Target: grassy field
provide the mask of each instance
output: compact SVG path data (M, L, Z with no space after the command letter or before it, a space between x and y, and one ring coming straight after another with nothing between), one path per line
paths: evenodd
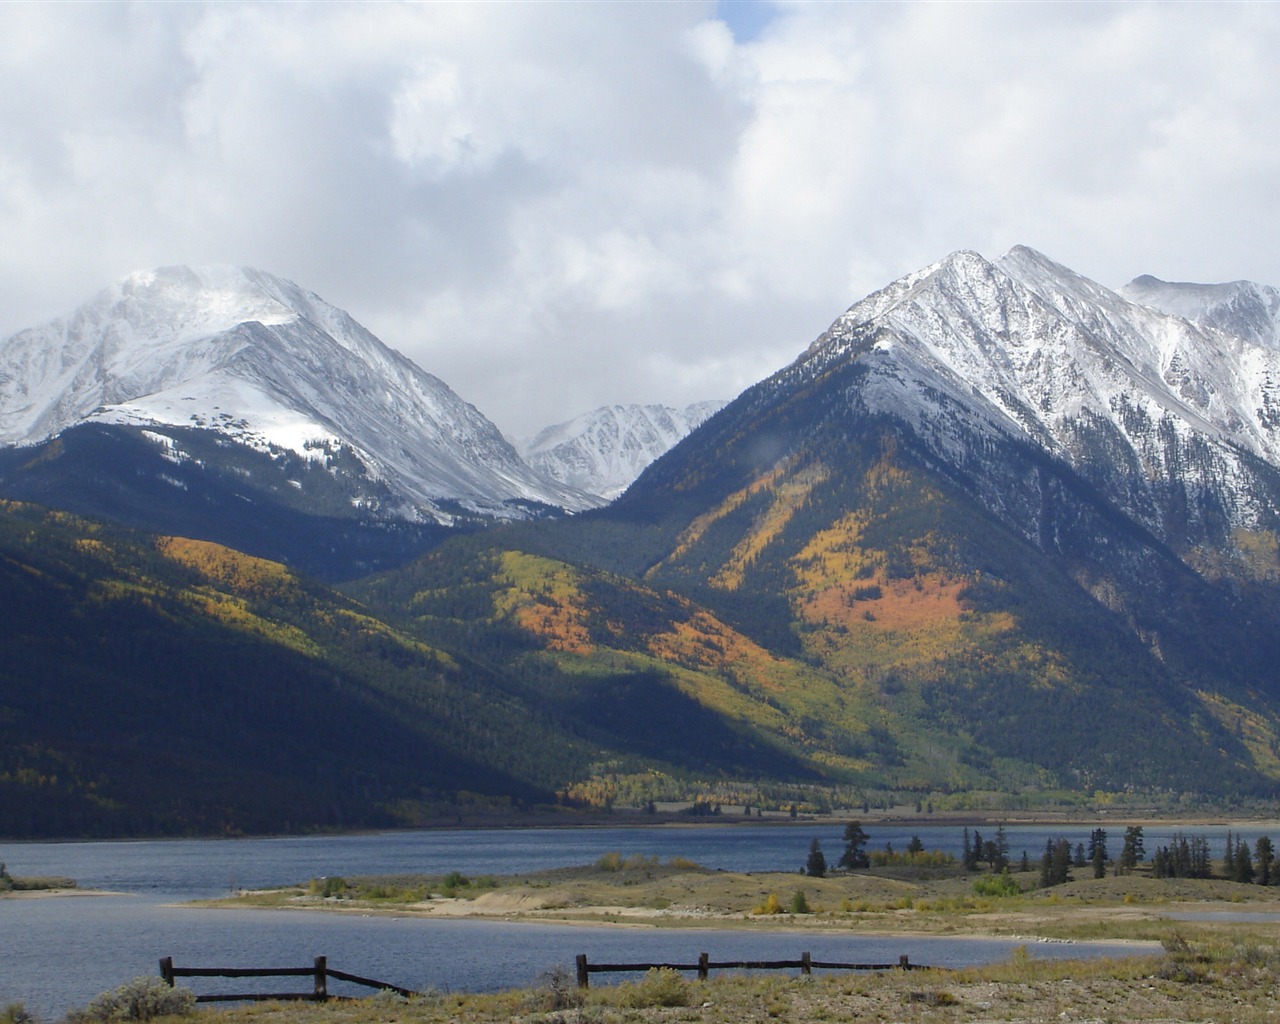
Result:
M1011 875L1023 893L1006 896L981 895L975 882L988 877L950 869L898 871L883 869L816 878L794 873L737 873L707 870L691 863L607 855L594 865L505 877L405 876L315 879L298 887L252 892L206 904L411 915L684 927L811 928L881 932L1090 940L1164 940L1174 929L1171 912L1280 911L1280 888L1240 884L1218 879L1154 879L1145 874L1080 879L1046 889L1035 889L1035 872ZM789 913L801 893L809 913Z

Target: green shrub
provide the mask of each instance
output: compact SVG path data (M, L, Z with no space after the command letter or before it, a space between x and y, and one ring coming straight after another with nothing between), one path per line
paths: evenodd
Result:
M141 976L117 988L95 997L84 1010L70 1012L67 1017L69 1024L109 1024L112 1022L131 1021L145 1022L158 1017L192 1014L196 1004L196 996L192 990L182 987L172 987L159 977Z
M311 879L308 886L309 893L314 896L320 896L324 898L343 897L348 889L348 882L342 876L327 876Z
M689 1006L691 999L689 985L679 972L671 968L650 968L640 982L627 982L618 986L618 1001L620 1006L636 1009L650 1007L670 1007Z
M790 913L795 914L808 914L812 912L804 891L799 889L793 896L790 906Z
M1001 874L981 877L975 880L973 884L974 893L979 896L996 897L1002 897L1020 895L1022 889L1006 868Z

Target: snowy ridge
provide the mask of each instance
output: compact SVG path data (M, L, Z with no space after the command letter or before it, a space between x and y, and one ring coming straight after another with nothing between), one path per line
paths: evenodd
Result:
M679 409L658 405L616 405L600 408L564 423L548 427L520 445L521 453L529 464L545 475L566 485L598 496L606 502L616 498L653 462L726 404L720 401L704 401Z
M1271 479L1261 481L1257 462L1280 468L1280 347L1275 346L1277 291L1245 282L1213 286L1169 285L1142 277L1120 295L1023 246L994 261L962 251L888 286L851 307L778 380L809 379L836 363L856 360L866 373L849 401L869 412L903 420L942 459L982 479L984 448L999 441L1030 442L1066 462L1114 503L1158 535L1170 537L1168 495L1180 489L1186 500L1184 536L1192 541L1221 516L1233 527L1255 528L1271 517ZM992 483L991 503L1001 500Z
M1220 329L1262 347L1280 348L1280 290L1248 281L1238 281L1219 284L1172 283L1144 274L1118 290L1126 299L1190 321L1202 327Z
M578 510L595 503L588 497L542 477L523 462L493 424L440 381L382 343L347 314L290 282L255 269L175 267L133 274L61 320L19 333L0 343L0 444L35 443L84 421L210 428L262 450L285 449L316 459L346 447L403 503L391 515L449 521L442 500L487 516L520 514L504 503L525 501Z

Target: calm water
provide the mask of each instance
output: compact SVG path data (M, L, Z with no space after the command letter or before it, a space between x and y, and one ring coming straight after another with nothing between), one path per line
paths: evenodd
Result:
M498 874L591 862L606 852L689 857L706 866L737 871L796 870L804 862L810 840L817 837L833 863L841 849L842 822L785 826L750 824L706 827L425 831L351 836L178 841L0 844L0 859L16 875L67 875L86 888L113 890L122 896L0 901L0 1005L17 1000L48 1020L131 977L157 973L158 958L171 955L179 966L304 966L323 953L333 967L407 987L481 991L528 984L553 966L570 967L577 952L602 960L694 960L701 950L718 959L796 957L806 948L820 959L893 962L905 952L914 962L953 966L1003 959L1017 943L942 938L902 940L865 936L591 928L256 911L211 911L171 906L177 901L220 895L237 888L287 884L318 876L404 872ZM960 852L963 831L954 827L880 828L870 825L871 847L903 849L914 833L930 848ZM1074 842L1088 840L1089 826L1049 829L1018 826L1006 829L1015 859L1025 848L1034 861L1048 839L1064 835ZM1031 952L1043 956L1116 955L1106 944L1036 944ZM1208 835L1217 856L1226 828L1191 828L1187 833ZM1174 830L1146 829L1147 850L1167 843ZM1259 833L1280 837L1280 827L1239 833L1251 843ZM1108 830L1111 853L1118 853L1123 829Z

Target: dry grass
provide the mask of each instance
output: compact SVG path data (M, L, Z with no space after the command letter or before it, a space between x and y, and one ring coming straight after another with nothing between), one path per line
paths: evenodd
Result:
M634 1024L894 1021L909 1024L952 1022L1234 1022L1255 1024L1280 1018L1280 954L1275 923L1175 922L1162 915L1182 910L1280 910L1280 891L1219 881L1157 880L1141 876L1084 880L1008 898L980 897L973 892L973 876L900 877L871 873L816 879L793 874L732 874L636 859L603 858L598 865L495 880L481 890L394 907L397 914L463 911L512 919L648 922L665 927L817 928L916 933L1159 940L1150 957L1083 961L1033 960L1023 947L1006 963L954 972L926 971L788 976L782 972L751 976L725 972L708 980L664 977L579 991L562 967L533 989L484 995L431 994L404 1001L389 996L330 1004L266 1004L216 1010L218 1024ZM253 899L294 906L341 906L377 912L377 900L319 901L301 889ZM814 914L754 915L772 893L784 908L802 887ZM426 879L419 881L434 892L444 879Z
M1280 910L1280 890L1216 880L1158 880L1140 875L1081 880L1012 897L976 895L971 874L897 876L889 872L862 872L819 879L792 873L740 874L634 859L604 866L562 869L525 876L483 880L483 884L458 887L436 878L347 880L353 886L341 900L316 895L316 886L256 893L216 904L375 912L444 917L470 916L514 920L647 924L660 927L813 928L901 933L1089 940L1118 939L1161 940L1179 926L1167 916L1178 911ZM802 889L811 914L762 913L760 908L773 903L787 909ZM393 893L414 891L413 899L386 898ZM1033 874L1013 876L1030 888Z
M217 1011L220 1024L417 1024L524 1022L531 1024L589 1024L789 1022L897 1021L906 1024L959 1021L985 1022L1228 1021L1250 1024L1276 1020L1278 954L1276 947L1217 938L1201 942L1171 941L1169 950L1152 958L1087 962L1041 961L1017 954L1008 963L956 972L899 972L791 977L772 975L714 977L706 982L658 977L646 983L581 991L564 988L564 978L535 989L488 995L430 995L404 1001L384 997L319 1006L268 1004Z

